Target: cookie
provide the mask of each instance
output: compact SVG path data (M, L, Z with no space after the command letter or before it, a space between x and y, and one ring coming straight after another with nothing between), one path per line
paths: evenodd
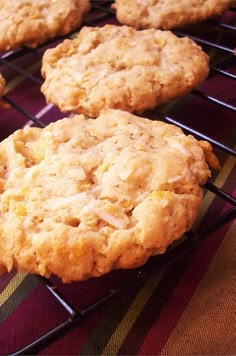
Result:
M208 57L196 43L188 38L179 38L170 32L152 29L137 31L133 28L124 26L107 25L101 28L84 27L75 39L65 41L54 48L47 50L43 56L42 73L45 79L41 89L48 102L57 105L64 112L70 111L94 117L98 116L101 110L110 108L119 109L131 112L141 113L148 109L152 109L157 105L179 97L187 93L205 79L208 73Z
M18 0L10 1L0 0L0 14L1 18L0 31L0 50L4 51L17 48L22 46L35 47L48 40L57 36L62 36L79 27L82 21L83 16L89 11L90 7L89 0L55 0L51 1L47 0Z
M14 268L48 277L52 274L59 276L64 282L83 280L92 276L100 276L114 269L127 269L143 265L150 256L164 253L169 245L191 227L197 215L202 199L201 185L206 181L210 173L205 157L213 156L211 146L206 142L199 142L191 136L187 136L176 126L135 116L131 113L112 109L104 111L97 119L87 119L82 115L76 115L72 118L66 118L51 124L44 129L27 127L16 132L0 143L0 269L2 273Z
M5 86L5 80L1 74L0 75L0 98L1 98L4 92Z
M236 4L235 0L206 0L202 1L196 0L131 0L128 1L124 0L115 0L115 4L113 6L116 10L116 16L120 23L134 27L137 29L152 28L169 30L170 29L175 28L189 24L196 23L205 20L214 15L219 15L233 4Z

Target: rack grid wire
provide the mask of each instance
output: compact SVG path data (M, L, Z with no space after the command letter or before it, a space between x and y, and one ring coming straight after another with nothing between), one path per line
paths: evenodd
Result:
M236 200L234 196L208 181L204 186L205 190L214 194L216 199L221 199L223 204L228 202L228 209L212 223L200 232L197 228L188 232L182 243L170 247L165 255L153 257L142 267L134 270L131 280L118 287L111 289L100 298L78 311L61 293L52 281L42 277L36 276L55 299L63 308L68 316L65 321L57 325L22 348L12 353L12 355L20 355L35 354L60 337L66 332L81 323L86 317L112 298L135 285L143 283L152 270L174 263L190 252L197 248L203 239L207 238L211 233L236 217ZM235 24L236 14L235 8L230 8L226 15L227 21L223 15L220 19L204 21L205 26L209 26L207 33L214 36L207 36L199 30L198 24L174 32L178 36L189 36L210 53L214 55L210 63L210 73L207 82L218 75L225 81L236 81L236 60L234 55L235 51L230 45L235 38L236 28ZM24 69L24 62L28 55L34 58L41 58L45 50L63 40L65 37L51 41L33 50L28 48L8 52L1 55L0 60L1 70L19 75L19 81L29 81L40 88L42 81L40 75L35 68L31 72ZM164 106L142 115L154 119L159 119L182 128L186 133L194 135L196 138L206 140L212 144L220 156L235 157L236 153L235 148L225 144L220 140L201 130L190 126L185 121L178 119L178 109L176 114L176 107L181 107L182 99L171 106ZM210 108L212 115L217 109L232 113L236 112L236 98L229 102L216 96L204 89L204 84L202 89L195 89L189 94L187 103L184 100L184 105L188 105L189 100L191 104L196 110L198 100L205 101ZM33 114L26 108L14 100L11 90L3 96L3 100L22 116L25 125L34 125L40 127L44 127L48 124L47 113L53 110L53 106L44 104L37 114ZM92 26L100 25L108 21L112 23L116 23L114 11L110 8L112 1L93 0L91 12L83 25ZM58 111L56 115L58 119L66 116ZM14 63L20 60L21 65Z

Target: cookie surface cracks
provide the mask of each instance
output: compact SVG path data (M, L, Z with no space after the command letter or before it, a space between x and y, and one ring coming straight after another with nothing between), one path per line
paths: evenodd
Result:
M98 116L101 110L111 108L140 113L153 108L157 105L179 97L187 93L205 79L208 73L208 57L197 44L188 38L179 38L170 32L152 29L139 31L126 26L107 25L101 28L92 28L84 27L74 40L66 40L55 48L47 50L43 58L42 73L45 78L42 90L48 102L55 104L63 111L70 111L87 115L91 117Z
M116 15L120 23L135 27L136 29L151 28L164 29L166 30L198 22L205 20L214 15L219 15L231 6L236 4L235 0L156 0L116 0L114 7L116 10Z
M46 41L57 36L62 36L78 28L82 21L84 15L89 11L90 7L89 0L34 0L18 0L10 1L0 0L0 14L1 18L0 29L0 50L5 51L23 46L33 47L33 48Z
M29 127L19 130L0 143L0 269L2 273L15 267L19 270L49 276L56 273L64 282L83 279L104 274L113 269L136 267L144 263L150 256L165 252L166 248L192 226L198 212L202 199L201 186L210 174L204 152L211 147L206 142L203 151L201 143L191 136L187 136L177 127L160 122L137 117L129 113L116 110L107 110L96 119L87 119L82 115L64 119L51 124L43 129Z

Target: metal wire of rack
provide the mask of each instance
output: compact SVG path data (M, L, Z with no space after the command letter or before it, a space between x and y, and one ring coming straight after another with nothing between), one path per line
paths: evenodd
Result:
M24 347L12 353L12 355L18 355L35 354L60 337L66 332L79 324L90 314L96 310L109 300L135 284L142 284L147 276L154 267L157 268L174 262L198 247L201 242L205 238L212 232L231 220L236 216L236 199L229 193L222 190L209 181L205 185L205 189L213 193L219 199L228 203L229 207L225 213L203 231L192 230L186 234L188 238L174 248L170 248L168 252L164 255L153 258L143 267L135 270L131 282L130 280L125 284L110 290L104 295L93 303L78 310L61 294L53 283L49 280L39 276L35 277L39 279L54 298L63 308L68 316L66 320L39 337ZM205 39L200 34L193 34L187 29L175 31L176 35L181 36L189 36L205 48L213 50L221 54L216 62L212 62L209 78L219 75L226 80L236 81L236 61L234 55L234 49L228 45L214 40ZM170 113L158 108L151 113L150 118L156 119L156 117L169 123L174 124L180 127L187 133L193 134L196 137L208 141L218 150L229 156L236 157L236 149L227 145L205 133L200 130L196 129L181 121ZM22 76L24 80L28 80L38 86L43 82L40 76L30 73L18 65L14 64L15 60L36 51L42 54L47 46L49 44L40 46L37 50L24 48L17 51L13 51L3 54L0 59L1 68L5 68ZM86 25L93 26L109 19L109 21L114 19L114 12L110 7L111 1L98 1L94 0L92 10L92 18L88 18L85 22ZM34 115L23 106L15 101L11 96L11 91L2 97L8 104L25 118L28 123L41 127L45 127L47 123L44 122L44 112L39 115ZM236 112L236 104L227 102L214 96L200 89L195 89L190 94L190 96L204 100L213 105L213 111L219 107L232 112ZM209 26L214 26L221 34L223 31L225 36L235 36L236 26L220 21L222 20L208 20ZM235 10L233 7L230 11L231 16L235 17ZM55 43L52 40L50 44Z

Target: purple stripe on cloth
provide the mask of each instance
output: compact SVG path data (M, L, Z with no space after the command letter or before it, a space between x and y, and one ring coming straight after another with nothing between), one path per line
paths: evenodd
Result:
M9 98L14 101L32 114L36 114L46 103L44 98L42 95L38 96L38 88L37 84L32 84L27 80L22 83L20 87L17 87L14 91L9 94ZM22 114L17 111L13 108L0 111L0 141L16 130L20 128L27 122L27 118Z
M6 354L13 353L19 348L32 341L37 337L66 318L64 311L58 304L49 294L47 290L40 284L32 291L28 298L25 299L11 314L0 327L0 354Z
M105 311L101 310L92 315L87 319L83 320L81 324L77 325L74 329L72 329L58 340L54 342L49 346L43 350L39 352L39 355L73 355L78 354L80 350L84 343L88 340L90 335L92 331L96 326Z
M111 289L114 288L118 288L131 279L135 272L131 270L129 271L114 271L108 274L98 278L92 278L86 281L80 282L78 283L64 284L55 278L54 281L62 295L64 296L79 310L93 303ZM89 337L92 333L94 329L98 328L100 320L108 318L109 319L110 315L106 316L106 312L108 307L106 306L100 310L85 318L81 323L59 340L53 343L41 352L42 355L49 355L58 354L58 350L60 350L61 354L78 354L85 343L90 341Z
M15 92L10 94L9 98L14 101L19 105L35 116L41 109L45 107L46 103L44 97L41 95L39 100L37 92L37 86L36 84L30 88L27 84L27 82L24 83L25 88L25 92L23 89L22 93ZM30 119L13 108L4 110L4 115L0 111L0 141L7 137L8 135L12 134L15 130L20 129L27 123ZM66 116L66 114L62 113L56 108L52 107L53 108L39 119L46 124L57 120ZM28 94L24 94L27 90L31 92ZM28 99L30 95L31 100L29 103Z

